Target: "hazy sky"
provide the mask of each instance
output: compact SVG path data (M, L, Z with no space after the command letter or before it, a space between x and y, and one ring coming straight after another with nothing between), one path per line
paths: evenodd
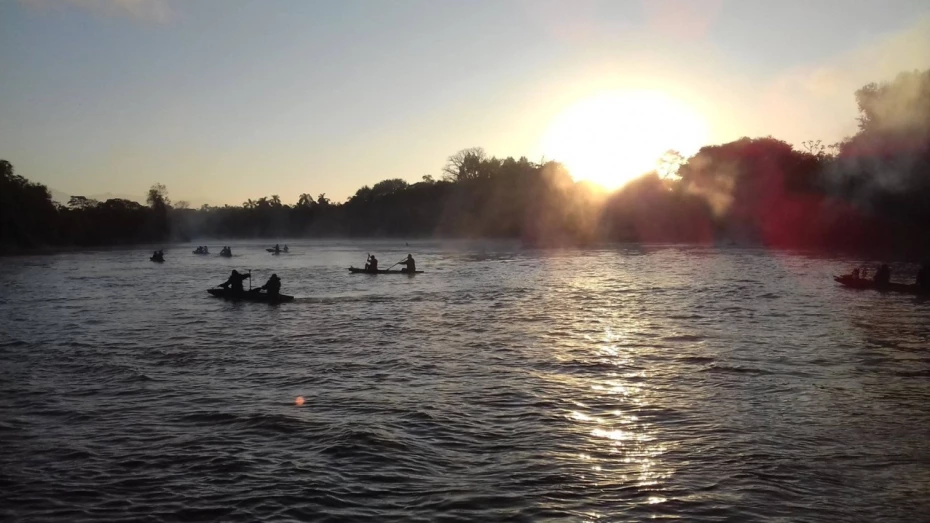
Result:
M926 0L372 0L284 1L188 0L0 0L0 157L12 162L20 174L70 194L142 194L156 180L167 185L172 198L238 204L247 198L275 194L292 203L302 191L342 200L362 185L397 176L414 182L426 174L437 175L447 156L464 147L483 146L490 154L552 158L545 137L564 110L605 90L657 91L700 117L709 143L769 134L796 143L812 137L832 141L855 132L854 90L867 82L891 79L899 70L930 67L930 3ZM631 132L652 124L639 114L622 119ZM688 153L699 144L668 143ZM619 157L630 144L610 143ZM663 118L663 126L676 127L676 117Z

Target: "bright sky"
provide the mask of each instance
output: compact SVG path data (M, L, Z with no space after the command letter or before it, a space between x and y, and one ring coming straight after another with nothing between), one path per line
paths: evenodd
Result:
M154 182L165 183L174 200L238 204L246 199L274 194L291 203L303 192L344 200L360 186L395 177L417 182L425 173L437 176L447 156L462 148L481 145L491 154L563 160L584 176L613 186L669 147L692 154L700 145L769 134L796 144L811 138L832 142L855 132L854 90L867 82L891 79L899 70L930 67L930 3L925 0L320 0L241 1L235 0L0 0L0 157L12 162L20 174L69 194L142 194Z

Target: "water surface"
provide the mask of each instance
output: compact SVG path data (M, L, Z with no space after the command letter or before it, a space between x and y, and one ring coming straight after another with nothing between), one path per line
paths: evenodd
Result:
M930 303L908 296L842 289L830 279L853 262L758 250L681 247L624 247L562 252L527 250L499 243L290 242L291 254L272 257L257 243L233 243L234 259L194 256L187 244L166 249L166 264L152 264L142 248L0 259L0 516L11 521L546 521L642 521L666 517L694 521L919 521L930 511ZM258 285L275 271L296 302L278 305L224 302L204 290L223 281L232 268L252 271ZM384 268L410 251L426 274L414 276L351 275L343 268L364 263L366 252L376 252Z

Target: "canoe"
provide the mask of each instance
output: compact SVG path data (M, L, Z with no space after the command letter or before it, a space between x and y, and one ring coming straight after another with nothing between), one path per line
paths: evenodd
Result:
M208 255L211 253L207 252L198 252L195 250L191 252L193 253L191 254L200 255Z
M272 296L266 293L254 292L235 293L231 290L219 288L208 289L207 292L216 297L237 301L248 301L255 302L272 303L289 302L294 300L293 296L280 294L276 296Z
M224 257L231 257L233 256L229 253L222 253L222 251L219 255L219 256Z
M923 289L913 284L909 284L891 283L880 285L869 279L858 278L854 278L850 275L844 275L842 276L835 276L834 280L844 286L852 289L865 290L869 289L884 292L896 292L917 295L930 295L930 289Z
M376 271L367 270L363 268L358 268L350 267L348 270L352 273L380 274L413 274L405 271L399 270L387 270L383 269ZM419 270L414 272L416 274L420 274L424 272Z
M163 260L165 259L161 258L150 257L150 261L159 263L163 263L165 261Z

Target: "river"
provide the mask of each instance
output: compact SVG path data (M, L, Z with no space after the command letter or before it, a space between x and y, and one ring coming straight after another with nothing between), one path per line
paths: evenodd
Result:
M293 241L287 255L273 256L256 242L232 242L234 258L192 255L193 244L168 246L164 265L149 262L150 249L122 249L0 259L0 520L11 521L640 521L672 517L690 521L918 521L930 512L930 303L911 296L843 289L830 276L849 269L854 260L736 248L643 246L561 251L528 250L496 242ZM252 272L257 286L276 272L295 302L276 305L225 302L204 292L225 279L232 268ZM376 253L385 268L411 251L424 275L350 275L344 268L362 265L368 252Z

